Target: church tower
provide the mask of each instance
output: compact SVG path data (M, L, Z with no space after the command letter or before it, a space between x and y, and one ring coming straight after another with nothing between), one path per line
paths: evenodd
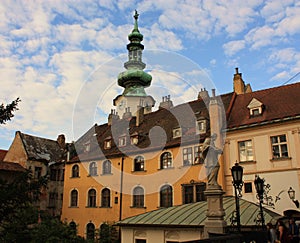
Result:
M139 32L138 25L138 18L139 14L135 10L134 20L135 18L134 28L128 36L130 42L127 46L128 54L128 61L124 63L125 71L121 72L118 76L118 85L124 88L122 95L118 95L113 101L113 105L116 106L116 110L121 119L126 114L130 113L135 117L138 109L143 108L145 113L150 113L155 104L155 101L152 96L148 96L145 91L145 88L150 86L152 78L152 76L144 71L143 71L146 66L146 64L142 62L142 52L144 47L141 43L143 39L143 35Z

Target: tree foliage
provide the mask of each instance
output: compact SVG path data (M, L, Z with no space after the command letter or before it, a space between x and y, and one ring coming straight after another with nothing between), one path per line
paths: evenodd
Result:
M84 240L76 235L76 230L68 225L61 222L57 219L49 216L42 212L40 212L36 206L39 198L35 196L40 194L42 187L47 186L47 181L45 177L41 177L39 180L33 179L30 171L26 171L15 175L15 177L12 181L8 182L0 179L0 242L35 242L33 243L40 242L48 243L57 242L68 242L75 243L84 242Z
M8 121L11 120L12 117L14 117L14 111L18 110L17 106L20 101L21 101L19 97L17 99L13 101L9 104L5 105L2 103L0 106L0 124L4 124Z

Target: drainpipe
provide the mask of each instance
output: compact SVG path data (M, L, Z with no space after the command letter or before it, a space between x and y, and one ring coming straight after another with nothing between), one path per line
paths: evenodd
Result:
M119 221L123 220L122 219L122 205L123 189L123 178L124 162L124 157L122 157L121 163L121 167L120 182L120 201L119 216Z

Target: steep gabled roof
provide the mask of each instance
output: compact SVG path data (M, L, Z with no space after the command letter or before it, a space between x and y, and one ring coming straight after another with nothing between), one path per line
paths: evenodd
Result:
M61 148L58 143L57 141L39 137L19 132L24 147L28 157L28 159L33 160L45 162L60 162L66 159L66 153L65 149Z
M117 146L119 137L124 136L128 139L134 134L139 134L139 142L137 146L140 150L140 152L144 152L160 148L163 149L190 143L203 141L209 133L209 129L206 134L196 134L195 130L196 120L201 118L209 120L209 114L205 102L201 98L193 101L181 104L170 109L161 109L144 115L143 121L136 127L136 117L132 117L131 119L123 119L113 120L112 125L108 125L107 123L100 125L95 125L91 128L80 138L74 143L79 157L74 157L71 162L78 161L80 156L80 161L120 156L126 152L125 154L136 153L137 149L136 146L128 144L127 146L120 148ZM226 112L230 106L232 98L234 93L229 93L221 96L222 101ZM180 126L182 129L182 136L178 138L173 138L172 133L173 129ZM108 138L112 138L112 145L110 149L104 149L104 141ZM84 145L89 143L90 151L84 153ZM151 133L155 127L160 129L151 136ZM161 142L163 142L163 147L161 147Z
M294 84L286 85L268 89L256 91L255 92L237 95L235 99L230 113L228 117L227 126L229 130L231 130L245 127L265 124L271 122L280 121L290 119L300 119L300 83L296 83ZM259 100L263 105L263 110L261 115L255 116L251 116L248 108L247 107L253 98Z

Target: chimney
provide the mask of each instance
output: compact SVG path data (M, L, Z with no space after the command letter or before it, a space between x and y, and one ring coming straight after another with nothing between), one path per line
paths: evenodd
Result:
M125 113L124 111L122 119L128 119L132 118L132 114L130 110L130 107L126 107L125 109Z
M170 95L162 97L162 101L159 106L159 109L169 109L173 107L173 104L171 100L170 99Z
M245 84L242 78L242 73L239 73L238 71L238 67L235 68L236 72L234 75L233 81L234 91L237 94L244 94L245 92Z
M60 148L65 149L66 147L65 139L65 135L64 134L60 134L59 136L58 134L57 142L60 147Z
M201 88L200 92L198 94L198 99L203 99L201 100L206 101L209 97L208 91L204 88L203 89Z
M136 125L137 127L143 122L144 118L144 107L140 106L137 106L136 119Z
M115 110L116 109L111 109L111 112L108 117L108 125L112 125L113 120L118 120L119 118L118 114L117 113Z

